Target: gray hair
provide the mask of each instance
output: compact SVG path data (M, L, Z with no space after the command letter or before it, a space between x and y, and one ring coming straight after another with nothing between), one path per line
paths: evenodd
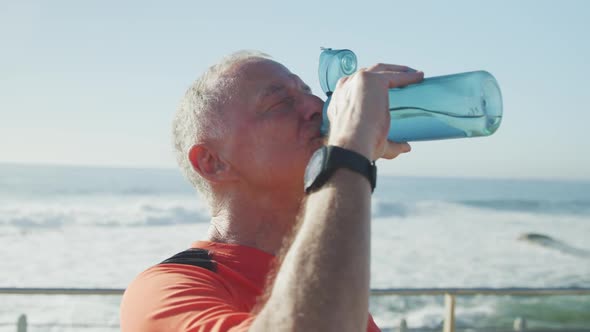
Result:
M254 59L267 59L271 57L262 52L245 50L236 52L224 58L218 63L212 66L190 86L181 101L173 121L173 140L178 163L184 174L197 190L211 203L213 198L210 185L195 171L188 157L191 146L210 140L222 139L226 133L226 129L223 125L222 116L222 109L224 105L232 96L231 92L235 86L236 77L230 73L230 69L236 65Z

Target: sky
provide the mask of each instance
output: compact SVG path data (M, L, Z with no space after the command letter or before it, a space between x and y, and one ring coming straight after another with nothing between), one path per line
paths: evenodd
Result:
M413 143L413 151L395 160L377 162L381 174L409 176L454 176L500 178L590 179L590 106L587 89L590 72L590 1L255 1L18 1L0 0L0 162L113 166L118 167L176 167L171 143L170 124L180 99L190 84L208 67L225 55L240 49L258 49L270 54L309 84L315 93L323 97L316 74L320 47L348 48L356 52L360 67L382 62L406 65L424 71L426 77L477 70L487 70L495 76L502 90L505 115L499 130L490 137Z

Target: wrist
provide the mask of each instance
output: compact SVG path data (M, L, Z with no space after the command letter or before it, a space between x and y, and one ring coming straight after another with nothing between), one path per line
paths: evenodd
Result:
M371 145L360 140L356 140L349 138L337 138L329 137L327 143L328 147L330 145L353 151L360 154L369 160L373 160L372 157Z

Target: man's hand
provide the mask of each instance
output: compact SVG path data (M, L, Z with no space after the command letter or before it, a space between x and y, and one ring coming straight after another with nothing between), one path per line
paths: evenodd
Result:
M393 159L400 154L410 151L410 145L406 143L395 143L387 140L390 124L389 103L388 89L401 87L422 81L424 76L423 72L414 71L410 67L387 64L378 64L368 68L361 69L352 75L341 79L338 83L329 106L328 111L331 127L328 144L335 145L355 151L362 154L370 160L375 160L379 158Z

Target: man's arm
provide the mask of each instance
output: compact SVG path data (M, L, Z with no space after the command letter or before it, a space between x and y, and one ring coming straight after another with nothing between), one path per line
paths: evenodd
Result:
M366 329L368 310L370 230L370 186L366 178L359 174L343 169L335 172L328 185L309 197L302 226L286 256L275 280L271 296L253 324L251 331L263 330L268 331L296 330L301 331L361 331ZM349 194L358 191L357 195Z
M249 331L364 331L367 323L370 273L370 223L371 189L366 177L345 169L338 169L326 184L308 198L301 227L286 255L274 283L270 296ZM418 82L423 78L423 74L402 72L406 67L387 65L377 65L340 81L330 105L329 114L332 129L328 143L355 151L373 160L379 157L393 158L400 153L409 151L409 145L387 142L386 138L389 128L388 89Z

